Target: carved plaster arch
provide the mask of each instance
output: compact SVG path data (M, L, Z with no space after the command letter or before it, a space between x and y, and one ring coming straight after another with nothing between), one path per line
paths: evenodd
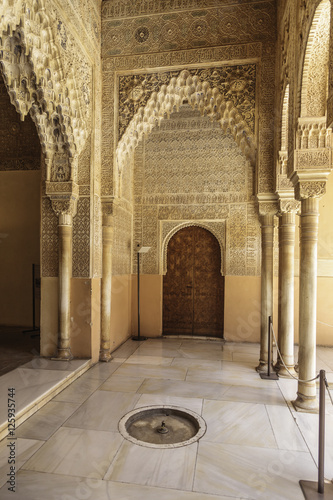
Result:
M214 235L218 242L220 247L221 257L221 275L224 276L224 264L225 242L219 233L216 229L217 224L225 226L223 221L218 223L214 221L211 222L207 221L187 221L180 223L175 221L175 226L164 238L162 242L161 249L161 274L165 275L167 271L167 253L168 245L171 239L178 231L187 227L196 226L205 229Z
M178 110L183 101L187 100L192 107L198 109L202 114L219 121L224 132L230 131L236 142L251 164L255 164L256 151L254 137L246 122L231 101L226 101L217 87L211 88L208 82L201 82L197 76L191 76L187 70L183 70L178 77L173 77L168 85L163 85L159 91L152 94L145 107L141 107L132 119L118 144L116 154L118 171L122 171L122 163L128 161L127 157L131 155L144 134L148 134L156 124L160 123L165 117L169 118L174 109Z
M329 51L330 29L330 22L331 4L330 0L322 0L316 9L308 37L303 65L301 95L301 117L316 117L325 116L326 110L327 89L328 69Z
M55 148L63 149L65 143L70 157L81 151L85 143L87 127L85 121L86 111L84 97L77 89L77 84L73 73L64 76L63 68L59 49L53 36L50 21L45 11L44 0L0 0L2 14L0 21L0 62L4 78L11 101L23 120L29 111L36 124L44 153Z
M282 106L281 129L281 141L280 150L285 152L288 153L288 132L289 122L289 82L286 86L284 94Z

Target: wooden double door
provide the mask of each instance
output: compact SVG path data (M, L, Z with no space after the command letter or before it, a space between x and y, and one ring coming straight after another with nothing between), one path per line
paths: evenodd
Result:
M180 230L172 237L169 243L167 253L167 271L163 281L163 334L223 337L224 299L224 279L221 273L221 255L219 243L213 234L201 227L191 226Z

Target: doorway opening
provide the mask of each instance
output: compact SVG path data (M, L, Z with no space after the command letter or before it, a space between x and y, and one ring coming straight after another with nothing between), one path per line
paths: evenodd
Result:
M180 230L169 240L167 255L167 272L163 279L163 334L172 335L184 335L214 337L223 338L224 302L224 278L221 274L221 252L219 243L213 234L204 228L196 226L190 226Z

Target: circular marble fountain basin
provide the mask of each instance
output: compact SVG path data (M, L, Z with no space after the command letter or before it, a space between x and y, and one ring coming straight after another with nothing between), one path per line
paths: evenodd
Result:
M119 431L125 438L133 443L143 446L155 448L172 448L184 446L191 444L201 438L206 431L206 425L204 420L197 414L193 411L173 406L151 406L137 409L126 414L119 422Z

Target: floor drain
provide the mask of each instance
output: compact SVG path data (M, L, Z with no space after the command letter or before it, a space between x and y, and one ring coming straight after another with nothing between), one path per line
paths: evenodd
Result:
M119 422L119 430L122 436L133 443L143 446L155 448L174 448L188 445L193 443L202 437L206 431L206 423L199 415L192 411L174 406L150 406L148 407L136 409L126 414Z

